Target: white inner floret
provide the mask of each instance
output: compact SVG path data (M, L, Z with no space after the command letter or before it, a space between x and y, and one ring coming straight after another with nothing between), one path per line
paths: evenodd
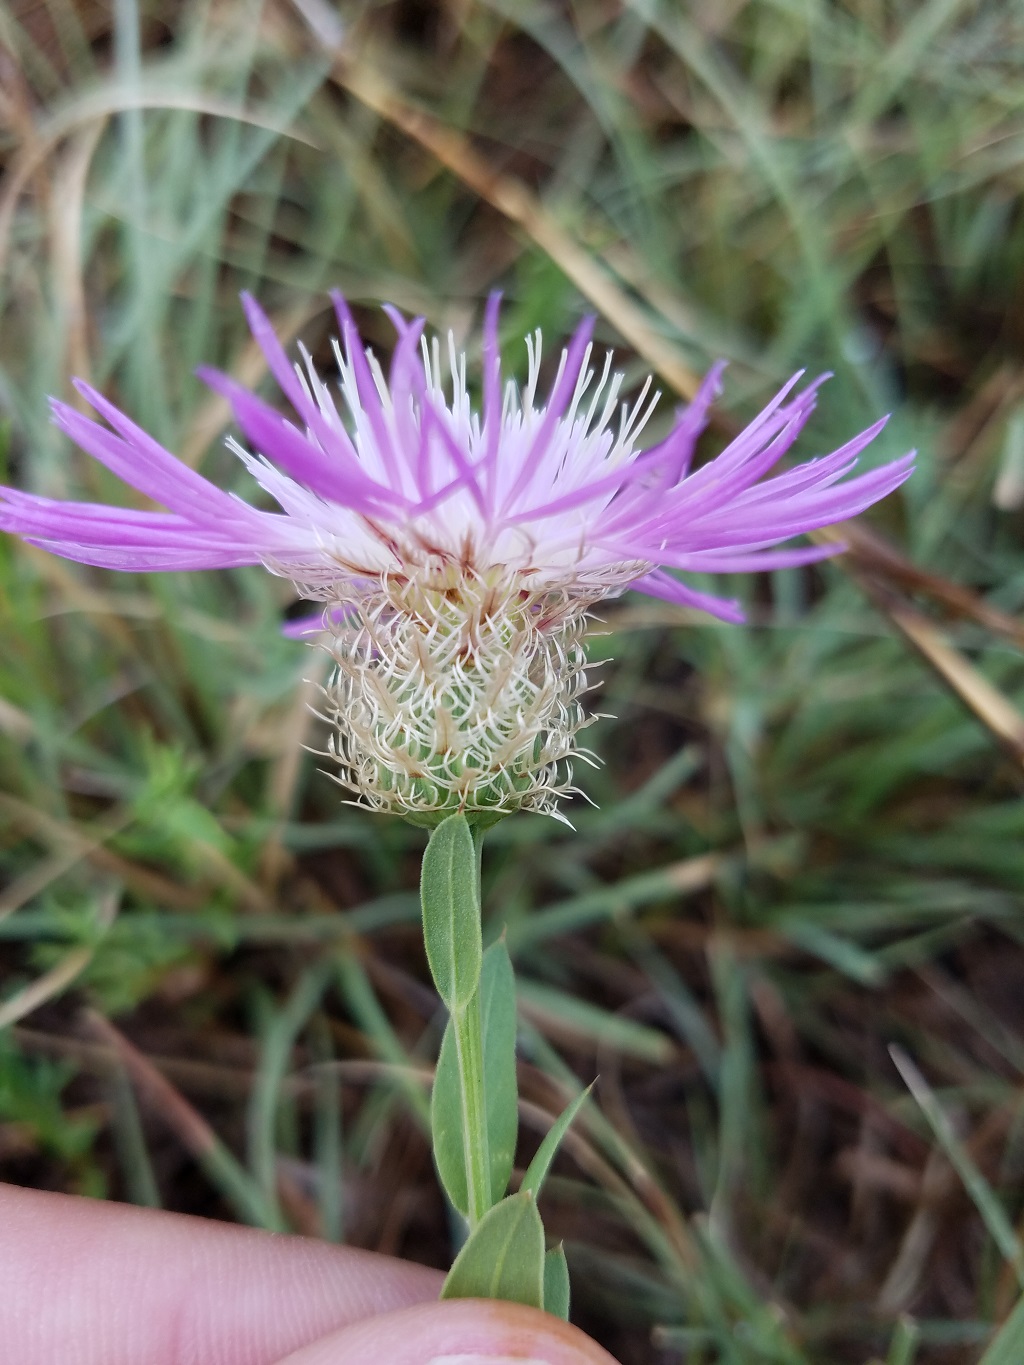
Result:
M590 367L589 345L574 390L555 421L536 403L541 369L540 332L527 339L528 375L524 389L505 383L496 437L474 409L466 385L466 360L449 333L446 357L437 338L419 345L426 400L407 386L392 393L376 358L366 353L379 405L369 412L360 397L354 367L336 343L344 417L307 353L298 377L332 431L347 431L364 472L405 505L396 513L393 502L374 517L316 495L263 459L233 446L260 483L289 515L285 536L294 547L276 554L267 566L326 595L340 579L377 578L409 567L458 563L484 575L496 568L522 576L532 590L576 588L584 593L617 591L652 568L648 562L622 560L593 539L593 530L621 483L607 477L619 470L627 482L639 439L659 400L649 379L631 406L618 401L624 376L612 371L610 353L599 373ZM557 388L568 358L564 351L552 391ZM306 440L319 444L313 431L305 431ZM605 481L598 490L587 489L596 479Z

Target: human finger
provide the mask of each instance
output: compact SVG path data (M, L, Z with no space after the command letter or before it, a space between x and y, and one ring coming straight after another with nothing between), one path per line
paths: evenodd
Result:
M485 1300L454 1300L414 1306L356 1322L289 1355L277 1365L365 1365L369 1361L385 1362L389 1365L617 1365L611 1356L582 1332L561 1320L522 1305Z
M208 1365L266 1365L358 1319L438 1298L440 1273L368 1252L201 1219L0 1185L0 1282L3 1286L3 1307L0 1311L0 1360L37 1365L179 1365L184 1360Z

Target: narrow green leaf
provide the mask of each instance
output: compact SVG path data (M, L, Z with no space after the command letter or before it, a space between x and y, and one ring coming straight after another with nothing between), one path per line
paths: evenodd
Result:
M916 1322L907 1316L903 1316L898 1321L894 1329L885 1363L885 1365L914 1365L921 1336L920 1330Z
M1022 1298L999 1330L981 1359L978 1365L1019 1365L1024 1359L1024 1298Z
M437 1062L431 1098L431 1129L434 1159L440 1180L453 1206L465 1217L469 1217L469 1207L463 1133L462 1091L453 1021L449 1019L444 1034Z
M544 1275L545 1259L543 1226L534 1200L527 1192L521 1191L491 1208L470 1235L451 1268L441 1292L441 1298L486 1298L512 1301L539 1308L544 1306Z
M472 998L480 979L482 947L476 850L469 824L463 815L457 814L446 818L432 833L422 862L421 893L425 947L431 972L439 994L451 1013L464 1008Z
M576 1032L601 1046L657 1066L670 1065L678 1052L677 1044L661 1030L614 1013L605 1008L577 998L562 990L531 979L522 979L518 986L518 995L521 1003L529 1006L534 1017L547 1018L567 1025Z
M545 1311L566 1321L569 1321L570 1299L570 1282L567 1262L562 1243L546 1252L544 1260L543 1289Z
M504 940L492 944L483 957L480 992L487 1122L491 1179L491 1200L496 1204L505 1195L513 1166L518 1127L517 1083L515 1050L517 1029L514 972Z
M523 1178L521 1189L537 1197L559 1146L570 1125L592 1089L591 1085L576 1097L566 1108L555 1122L543 1139Z
M878 956L839 934L832 933L814 920L794 917L781 920L779 930L793 942L861 985L878 986L885 983L888 973L885 964Z
M1020 1285L1024 1288L1024 1249L1005 1210L966 1147L957 1136L951 1123L918 1067L899 1045L892 1044L889 1051L896 1068L928 1121L940 1146L963 1183L996 1246L1015 1272Z
M515 985L511 962L503 942L494 943L483 956L480 984L480 996L491 1199L496 1204L505 1194L513 1165L518 1126L515 1044L516 1038ZM435 1163L443 1185L454 1207L468 1217L469 1207L462 1122L462 1096L454 1024L449 1019L439 1052L431 1100L431 1123Z

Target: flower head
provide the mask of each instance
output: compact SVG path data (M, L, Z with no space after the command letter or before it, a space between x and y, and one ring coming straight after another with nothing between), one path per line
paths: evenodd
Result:
M344 300L337 294L339 402L303 350L303 366L293 368L260 308L246 297L249 324L300 423L296 424L222 373L201 370L204 381L227 397L250 449L228 442L281 511L260 510L223 491L176 459L89 385L76 384L109 428L55 400L54 421L79 445L167 512L57 501L9 489L0 490L0 527L56 553L85 563L133 571L216 568L259 563L294 582L304 596L324 602L338 668L328 690L341 781L369 805L425 817L455 809L551 809L572 778L566 763L584 719L582 620L595 601L630 588L733 620L743 619L737 603L696 590L672 571L733 572L805 564L835 552L837 546L776 548L781 541L855 515L897 487L911 473L912 455L847 479L884 418L830 454L763 479L790 449L814 407L819 380L797 392L797 374L714 460L693 469L694 451L722 372L716 365L666 438L645 451L639 442L656 400L648 384L631 407L619 402L621 375L591 369L591 321L584 321L566 347L546 399L540 398L541 335L528 339L529 373L523 390L502 378L498 346L498 298L489 301L484 327L481 411L471 404L464 357L388 308L398 336L388 376L362 344Z

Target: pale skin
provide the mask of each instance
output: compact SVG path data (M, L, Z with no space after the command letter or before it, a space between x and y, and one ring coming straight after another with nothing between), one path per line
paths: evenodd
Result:
M0 1185L0 1360L29 1365L313 1365L616 1365L611 1356L573 1327L523 1306L473 1300L437 1302L442 1277L437 1272L366 1252L199 1219Z

